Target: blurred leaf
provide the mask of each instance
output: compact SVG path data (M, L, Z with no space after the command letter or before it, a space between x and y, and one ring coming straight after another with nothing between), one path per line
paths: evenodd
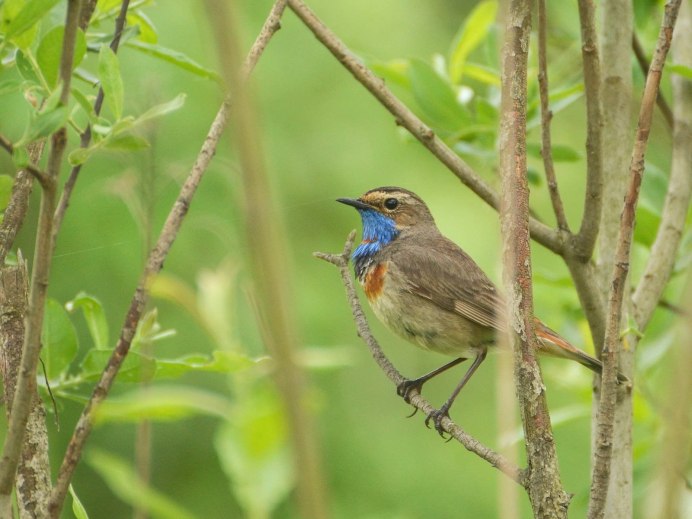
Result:
M46 81L50 87L56 87L58 80L60 63L62 52L62 44L64 33L64 26L56 26L44 35L39 44L36 54L36 59L39 67ZM86 39L84 33L78 29L75 42L74 59L72 69L76 68L82 60L86 52Z
M17 14L8 22L4 37L9 40L15 38L31 28L53 7L57 4L59 0L28 0ZM3 13L6 23L8 13L6 8ZM5 2L7 5L9 2Z
M652 211L644 204L639 203L636 212L636 224L634 230L634 238L635 242L643 245L648 248L652 246L658 228L660 223L660 218L656 213Z
M13 177L6 175L0 175L0 212L5 210L9 202L11 196L12 188L14 181Z
M32 83L37 85L41 84L40 80L33 66L30 58L22 51L17 51L15 58L17 69L22 77L26 80ZM27 52L31 52L28 49Z
M692 68L684 65L678 64L673 64L668 66L667 64L666 69L673 73L677 74L688 79L692 79Z
M100 424L111 422L138 422L146 419L160 421L172 421L202 414L227 419L231 413L229 401L223 396L207 391L184 386L163 386L157 385L142 389L138 389L117 397L110 398L99 406L95 414L95 423Z
M133 135L117 135L106 140L103 145L104 149L119 151L137 151L149 148L150 146L149 142L145 139L141 137Z
M71 166L75 166L80 165L86 162L91 155L95 151L94 147L84 148L79 147L68 154L68 161Z
M136 40L129 40L127 45L140 51L172 64L201 77L216 81L220 81L220 76L215 72L203 66L190 58L181 52L166 48L159 45Z
M574 420L588 417L590 413L590 406L586 403L578 404L566 406L552 411L550 417L551 423L554 428L564 425ZM520 426L514 430L501 435L500 442L501 447L505 448L517 443L524 438L524 433L522 427Z
M562 145L552 145L552 157L554 162L575 162L581 160L582 157L579 152L568 146ZM535 143L527 143L527 152L532 156L536 158L542 159L541 144Z
M397 59L386 62L374 62L370 64L371 69L375 72L375 74L383 78L386 82L400 86L410 90L411 84L408 73L410 66L410 61L403 59Z
M117 375L117 381L122 382L140 382L144 379L150 379L155 372L156 367L154 359L144 356L134 351L130 351L127 355ZM76 379L81 382L91 382L99 379L112 354L112 350L91 349L87 353L80 366L81 370Z
M137 27L139 32L138 37L139 41L152 44L156 44L158 40L157 32L153 24L143 11L142 10L128 11L127 16L127 25L133 27Z
M124 90L118 57L107 45L103 45L100 50L99 54L98 71L101 86L104 92L104 98L116 120L122 117L124 97Z
M501 84L501 79L498 72L486 66L473 63L466 63L464 70L466 76L489 85L500 86Z
M69 486L69 491L72 498L72 510L74 515L76 519L89 519L87 512L77 495L74 489L72 483Z
M86 457L87 463L102 477L110 489L123 501L139 509L146 511L151 517L159 519L195 519L194 515L163 494L157 491L141 480L138 475L128 463L113 455L102 450L90 449Z
M668 177L662 169L650 162L645 162L645 171L642 179L641 192L639 204L644 207L660 218L666 195L668 186Z
M96 115L94 111L92 102L80 91L76 88L72 88L71 91L73 97L84 112L87 116L90 123L94 123L96 119Z
M265 388L256 388L238 403L231 420L224 422L218 430L214 443L223 469L229 477L231 489L245 513L246 517L270 517L273 510L288 495L294 484L292 460L287 443L287 431L282 408L274 392Z
M0 82L0 96L19 91L22 85L22 82L20 78L11 78Z
M459 84L464 72L466 60L469 54L481 43L488 33L490 26L494 23L498 6L497 0L486 0L477 4L465 20L454 39L449 56L449 76L453 84Z
M154 106L141 115L136 118L133 124L137 125L150 120L178 110L185 104L186 94L180 94L170 101Z
M538 169L532 166L527 166L527 175L528 181L531 185L536 186L541 186L543 178L541 174Z
M12 159L16 170L25 168L29 165L30 161L28 153L24 146L18 146L15 144L12 155Z
M451 85L437 73L433 70L431 66L421 60L412 60L409 70L409 75L415 100L422 110L424 118L430 121L430 125L448 132L454 132L462 128L470 122L470 116L457 100L456 95Z
M42 346L42 358L44 362L48 380L51 381L63 379L76 355L78 350L78 343L76 331L67 313L61 304L52 298L47 300L41 336Z
M228 351L214 350L211 359L208 355L200 354L191 354L175 359L156 359L156 379L174 378L182 375L187 372L193 371L226 373L231 373L244 370L249 368L260 362L265 361L267 357L261 357L257 359L252 359L242 354Z
M299 365L309 369L317 369L324 370L341 368L355 364L355 351L350 347L321 346L319 347L305 347L300 349L297 353L297 360Z
M81 309L86 320L90 335L96 349L107 349L109 345L109 333L108 324L102 304L98 299L81 291L76 295L74 299L66 303L65 307L70 312Z
M69 113L67 107L63 106L58 106L53 109L50 109L32 117L31 118L23 136L14 146L20 147L43 137L47 137L66 124Z

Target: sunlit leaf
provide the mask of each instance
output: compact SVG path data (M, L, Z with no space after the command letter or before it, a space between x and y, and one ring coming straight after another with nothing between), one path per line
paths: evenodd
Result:
M74 515L76 519L89 519L88 514L85 508L78 497L74 489L72 483L69 486L69 491L72 498L72 510Z
M500 74L496 71L488 67L473 63L466 63L464 70L464 74L468 77L489 85L499 86L501 82Z
M92 449L87 452L86 461L104 480L111 491L128 504L146 512L152 517L160 519L195 519L194 515L168 497L152 488L141 480L135 470L125 461L113 455L101 450Z
M679 75L688 79L692 80L692 67L687 66L679 64L666 65L666 70Z
M56 26L43 36L36 52L36 59L39 67L47 83L52 87L56 86L58 80L59 70L62 52L62 45L64 33L64 26ZM86 52L86 39L84 33L79 29L76 36L73 65L73 69L77 67L82 60Z
M65 304L66 308L70 313L81 309L86 320L90 335L94 344L97 349L106 349L109 344L109 335L108 324L102 304L98 299L81 291L75 298Z
M41 339L43 346L41 355L49 381L63 378L67 372L78 351L78 343L76 331L67 313L61 304L53 299L49 299L46 304Z
M409 89L411 84L408 74L408 70L410 66L410 60L398 59L385 62L374 62L369 65L375 74L383 78L387 83L397 85Z
M155 371L155 360L130 350L118 373L117 380L121 382L140 382L144 379L150 379ZM90 349L80 365L81 372L76 375L84 382L89 382L99 379L103 370L112 354L112 350L104 350Z
M220 76L215 72L201 65L181 52L166 48L159 45L136 40L129 40L127 45L140 51L172 64L201 77L218 81L220 80Z
M455 37L453 41L451 50L449 54L449 76L453 84L458 84L460 81L464 72L466 60L468 56L483 40L487 36L490 26L494 23L498 6L497 0L486 0L477 4L466 19Z
M6 39L13 39L30 29L51 9L57 4L59 0L28 0L17 14L8 22L5 34ZM6 16L8 12L4 11L2 15Z
M116 120L122 117L124 98L124 89L118 57L107 45L103 45L100 50L99 55L98 70L101 86L103 88L105 101L113 114Z
M140 10L128 11L127 16L127 26L137 27L139 32L138 39L142 42L152 44L156 44L158 40L157 32L153 24L143 11Z

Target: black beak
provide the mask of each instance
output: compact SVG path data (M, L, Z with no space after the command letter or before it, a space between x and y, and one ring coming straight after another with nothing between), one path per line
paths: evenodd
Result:
M344 198L340 198L335 201L337 201L344 204L349 205L357 209L361 209L365 210L372 209L372 207L358 199Z

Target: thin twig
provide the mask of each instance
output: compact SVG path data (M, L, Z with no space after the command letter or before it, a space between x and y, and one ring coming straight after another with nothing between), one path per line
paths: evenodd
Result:
M546 51L546 38L547 25L545 0L538 0L538 57L539 67L538 78L541 112L541 133L542 143L541 152L550 196L558 227L563 230L569 232L569 226L565 214L562 200L559 191L553 163L550 126L553 114L549 107L549 87Z
M385 374L396 386L405 380L384 353L370 330L367 320L359 301L348 266L349 258L353 247L356 231L354 230L348 236L343 251L339 254L329 254L315 251L314 256L335 265L339 270L356 326L358 335L368 347L375 361ZM446 416L441 423L443 429L468 450L486 461L523 487L527 486L526 472L509 461L500 454L487 447L464 431L461 427ZM421 394L415 393L410 397L410 402L416 409L420 410L427 416L435 409Z
M542 376L535 354L538 350L534 328L530 238L529 231L529 193L526 158L527 73L529 45L531 30L531 0L511 0L506 8L505 39L502 51L502 97L499 141L500 145L501 200L500 217L503 251L503 279L507 296L506 320L513 332L510 340L513 345L514 359L514 380L524 432L528 472L527 489L534 517L566 518L570 496L563 490Z
M619 238L616 246L615 263L611 280L611 292L609 297L605 340L602 354L603 368L598 423L595 439L594 464L593 468L588 515L589 519L600 519L604 516L606 499L608 492L613 434L613 423L616 405L618 357L620 346L620 327L626 280L629 270L631 244L636 208L644 170L645 156L656 97L666 57L671 44L673 31L681 0L669 0L665 6L665 12L659 35L655 53L648 75L642 99L630 170L630 181L620 222Z
M387 87L382 79L378 77L368 68L361 61L309 8L302 0L288 0L288 5L298 17L313 33L316 37L335 57L395 118L397 123L405 128L440 160L449 170L486 203L495 209L499 209L500 196L464 161L452 150L419 118L398 99ZM564 241L562 234L532 217L530 221L531 237L550 250L558 254L563 253Z
M636 33L633 32L632 37L632 48L641 71L646 76L650 66L648 57ZM667 124L671 130L674 126L674 116L671 108L660 90L657 95L656 103Z
M7 506L15 479L16 470L28 418L31 409L36 388L36 374L41 344L40 340L51 261L51 234L56 197L56 186L66 142L66 131L64 127L55 132L51 138L51 150L48 161L47 172L47 180L42 186L41 201L29 300L29 307L21 367L14 396L12 410L0 464L0 514L8 512ZM74 50L81 2L77 0L69 0L67 9L59 72L62 85L60 103L66 106L69 100Z
M52 250L55 246L58 232L59 232L77 180L82 167L81 163L72 168L63 188L54 217L54 224L52 234ZM115 22L114 34L110 44L110 48L114 53L118 52L121 36L125 26L127 11L129 6L130 0L122 0L121 7ZM96 116L100 115L104 99L104 90L100 85L93 107ZM92 134L91 126L89 124L80 137L80 148L87 148L91 142ZM95 3L90 0L89 4L82 10L84 11L90 8L92 12L95 7ZM88 23L91 13L85 22ZM81 23L85 23L83 18Z
M595 9L593 0L578 0L582 43L582 55L587 121L586 160L587 164L586 187L582 220L577 237L573 242L574 255L584 262L590 261L598 234L601 212L603 188L602 153L602 121L601 90L601 74L595 18Z
M42 171L36 164L37 161L30 159L29 163L22 169L31 174L35 178L43 185L49 182L48 176L46 172ZM14 146L11 141L4 137L5 136L0 135L0 147L4 148L11 156L14 152Z
M94 411L107 396L115 378L128 352L148 297L149 282L160 271L181 226L195 192L214 154L220 138L229 118L230 105L228 99L223 102L216 115L193 166L165 222L154 248L150 253L143 273L134 294L123 325L118 342L75 427L60 468L48 507L49 516L56 519L59 517L72 477L80 458L86 441L92 429ZM248 61L248 65L244 70L245 75L251 71L274 33L280 28L279 22L270 15L262 29L262 38L258 37L250 52L255 57Z

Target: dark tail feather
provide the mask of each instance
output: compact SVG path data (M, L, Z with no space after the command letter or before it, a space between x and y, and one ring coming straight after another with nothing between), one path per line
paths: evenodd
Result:
M540 349L541 353L576 361L595 372L602 375L602 362L592 357L586 353L572 345L536 318L535 323L536 327L535 332L540 341ZM617 378L619 383L624 384L631 387L632 383L628 377L618 371Z

